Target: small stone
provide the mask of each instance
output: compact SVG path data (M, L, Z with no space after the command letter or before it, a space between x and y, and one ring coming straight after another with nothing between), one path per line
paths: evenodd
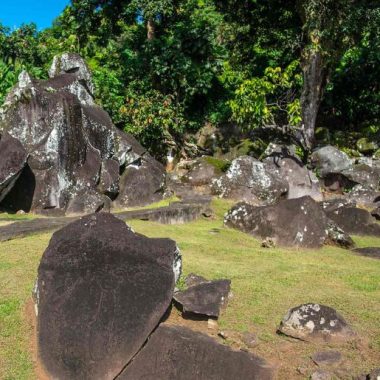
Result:
M332 380L333 378L331 373L327 371L319 369L311 375L311 380Z
M312 355L312 359L316 364L320 366L323 365L330 365L338 363L341 361L342 357L341 353L337 351L331 351L324 351L316 352L316 353Z
M257 334L250 332L244 332L242 335L242 340L245 345L250 348L256 347L258 344Z

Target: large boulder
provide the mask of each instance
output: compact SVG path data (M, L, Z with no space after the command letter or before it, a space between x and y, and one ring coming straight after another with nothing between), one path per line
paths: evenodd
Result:
M297 156L291 154L287 149L281 152L272 152L270 156L263 161L271 164L275 171L279 173L281 177L287 181L289 185L289 189L287 195L287 199L299 198L305 196L309 196L318 201L322 200L322 196L320 188L319 181L313 172L309 171L303 164Z
M353 202L366 208L373 209L377 207L380 201L380 192L371 187L360 185L355 185L351 190L348 195L348 199Z
M279 199L285 197L288 191L288 184L286 180L282 178L279 173L265 163L259 161L249 156L242 156L232 161L231 165L225 174L219 178L214 180L212 188L213 193L223 198L228 198L236 200L241 200L255 204L268 204L273 203Z
M279 328L279 332L295 338L307 341L325 341L333 343L346 341L355 337L354 332L341 315L331 307L315 303L310 303L298 306L289 310L281 322Z
M192 186L210 186L213 180L219 177L223 174L220 168L211 162L214 160L217 162L217 160L212 158L201 158L192 163L190 167L188 172L181 178L182 182L187 183ZM221 165L226 162L220 160Z
M329 174L334 173L340 173L345 170L352 168L352 162L347 154L332 146L328 145L318 149L313 152L311 156L311 162L313 166L316 170L319 175L323 178Z
M319 204L309 197L305 197L288 200L283 200L274 205L256 207L246 203L239 203L232 208L226 215L224 221L227 226L239 229L262 239L272 239L277 245L311 248L319 248L325 243L327 236L327 219Z
M135 233L123 222L110 214L101 213L87 216L70 224L54 234L42 258L38 271L36 294L38 317L38 337L39 355L43 366L49 377L57 379L114 379L137 352L159 322L171 303L175 283L180 271L180 256L174 241L167 239L150 239Z
M380 226L367 210L362 209L354 207L342 207L335 210L326 213L328 217L332 220L342 229L348 234L363 235L380 236Z
M25 166L27 162L28 155L26 151L18 140L7 134L2 136L0 143L0 202L5 198L8 193L12 188L20 175Z
M170 379L183 380L228 380L235 379L268 380L274 377L274 368L261 358L247 352L235 351L224 345L219 344L209 337L200 333L178 326L161 325L152 335L144 347L117 379L124 380L140 379L149 380L166 380Z
M65 210L70 202L78 193L82 193L90 189L114 198L119 194L119 173L129 172L131 168L142 167L149 172L154 172L154 177L160 177L159 181L152 182L149 176L141 176L137 179L133 178L133 187L124 185L122 198L126 199L125 192L145 189L141 202L150 203L161 197L164 180L164 168L148 154L145 150L133 137L118 130L113 124L107 112L95 105L92 94L91 75L84 61L77 54L66 54L55 58L50 72L51 78L47 80L34 80L25 71L20 75L19 82L8 95L0 113L0 130L18 140L29 156L27 164L14 185L16 189L19 181L28 197L19 197L20 189L11 194L12 204L16 211L24 207L24 211L50 209L60 209ZM30 199L27 206L22 205L24 198ZM2 206L9 206L9 202L4 201ZM132 199L137 194L127 194ZM127 200L122 205L129 205Z

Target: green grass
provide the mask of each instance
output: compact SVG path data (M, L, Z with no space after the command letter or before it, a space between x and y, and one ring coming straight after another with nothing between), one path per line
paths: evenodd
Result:
M268 249L262 248L259 241L236 230L223 228L222 217L229 204L221 201L213 201L217 217L213 220L201 220L183 225L164 225L141 221L130 221L131 226L137 231L151 237L169 237L177 241L183 256L184 274L194 272L210 279L227 278L232 280L233 297L219 322L221 329L237 331L256 331L261 342L257 351L265 357L273 357L286 338L276 334L276 329L282 317L289 308L305 302L319 302L336 308L346 319L366 342L364 358L359 354L356 347L343 347L343 354L351 360L357 373L376 365L376 359L380 352L380 261L355 255L347 251L334 247L325 247L320 250ZM32 358L29 349L32 332L24 317L25 304L30 297L40 257L49 242L50 234L42 234L8 242L0 243L0 379L34 379ZM307 361L315 346L294 342L297 346L297 357ZM380 246L380 238L354 238L358 246ZM219 229L218 234L212 229Z

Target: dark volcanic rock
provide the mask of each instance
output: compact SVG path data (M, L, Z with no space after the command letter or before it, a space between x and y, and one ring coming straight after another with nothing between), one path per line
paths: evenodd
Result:
M152 158L148 161L144 160L144 161L139 160L127 167L121 176L120 181L120 191L118 196L115 201L117 205L122 207L129 206L138 206L157 201L163 198L165 182L165 174L164 167Z
M363 209L352 207L343 207L326 213L328 217L332 220L342 229L349 234L380 236L380 225L376 223L375 219L371 215L369 212Z
M119 191L119 171L125 173L122 183L122 192L123 205L134 205L139 197L139 204L147 204L162 198L162 191L157 191L164 186L164 168L145 152L144 148L131 136L120 131L113 124L108 114L101 108L95 105L92 95L91 75L84 61L77 54L65 54L55 58L50 73L52 77L47 80L33 80L25 71L20 75L19 82L8 95L0 113L0 129L19 141L29 156L27 173L22 173L9 193L10 198L4 199L0 206L26 209L19 205L23 198L28 199L29 210L33 211L53 208L66 210L69 203L75 196L90 189L109 196L114 200ZM130 174L136 166L143 168L144 175L138 176ZM130 204L125 200L132 199Z
M377 207L380 200L380 192L371 188L367 186L359 185L355 185L352 189L348 195L349 200L354 202L359 205L372 209Z
M339 351L335 351L329 350L331 351L320 351L313 354L312 359L317 365L330 365L338 363L342 360L342 356L340 352Z
M198 314L201 315L218 318L222 307L226 305L228 299L228 295L230 291L230 280L218 280L214 281L210 281L198 284L190 287L186 290L175 293L174 300L180 304L184 313Z
M259 357L243 351L238 352L217 343L210 337L183 327L161 325L152 335L145 346L123 372L118 379L123 380L137 379L152 380L166 380L170 379L181 380L227 380L236 379L268 380L273 378L273 368Z
M180 263L175 242L168 239L150 239L131 231L125 223L110 214L101 213L87 216L70 224L54 234L43 256L38 271L37 294L38 326L38 340L40 359L50 377L60 379L114 379L141 347L149 335L156 326L171 303L176 277L180 268Z
M190 273L185 279L185 284L187 287L191 287L197 285L208 282L208 280L201 276L197 275L193 273Z
M239 203L232 208L225 216L225 224L230 227L236 228L263 239L271 238L278 245L314 248L320 247L324 244L327 234L327 219L317 202L309 197L303 197L290 200L282 200L278 204L267 206L257 207L244 203Z
M371 212L371 214L376 220L380 220L380 207L377 207L376 209Z
M372 258L380 259L380 247L367 247L365 248L357 248L352 251L356 253L359 255Z
M105 195L101 194L90 188L74 196L74 197L69 203L67 209L67 214L88 214L102 211L105 212L110 212L111 200Z
M218 195L219 197L245 201L250 203L259 204L270 204L285 196L288 191L288 184L286 180L282 178L278 172L274 170L270 165L263 163L249 156L242 156L232 161L231 165L227 172L219 178L213 181L212 190L213 194Z
M21 173L27 162L28 155L22 145L18 140L7 134L4 134L0 141L0 202L5 198L8 193L12 188L19 177Z
M321 340L329 342L337 342L344 341L351 339L355 336L351 328L343 318L333 308L323 305L310 303L298 306L289 310L281 322L279 329L280 332L286 335L303 340L308 341Z

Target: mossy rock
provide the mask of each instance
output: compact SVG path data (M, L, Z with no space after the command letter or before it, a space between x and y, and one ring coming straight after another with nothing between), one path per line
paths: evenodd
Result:
M359 152L365 154L369 154L374 152L379 148L377 143L367 138L363 137L364 138L359 139L356 143L357 148Z
M268 144L261 139L257 139L253 141L249 139L245 139L240 141L237 145L231 148L229 152L223 155L223 157L229 160L232 160L241 156L245 156L246 155L258 158L264 153L266 148Z
M216 158L215 157L207 156L208 157L204 157L204 161L213 166L220 172L224 172L223 173L227 171L231 164L231 163L229 160Z
M316 129L315 133L315 137L317 141L321 143L328 144L330 143L331 139L330 131L326 128L322 127L320 127Z

